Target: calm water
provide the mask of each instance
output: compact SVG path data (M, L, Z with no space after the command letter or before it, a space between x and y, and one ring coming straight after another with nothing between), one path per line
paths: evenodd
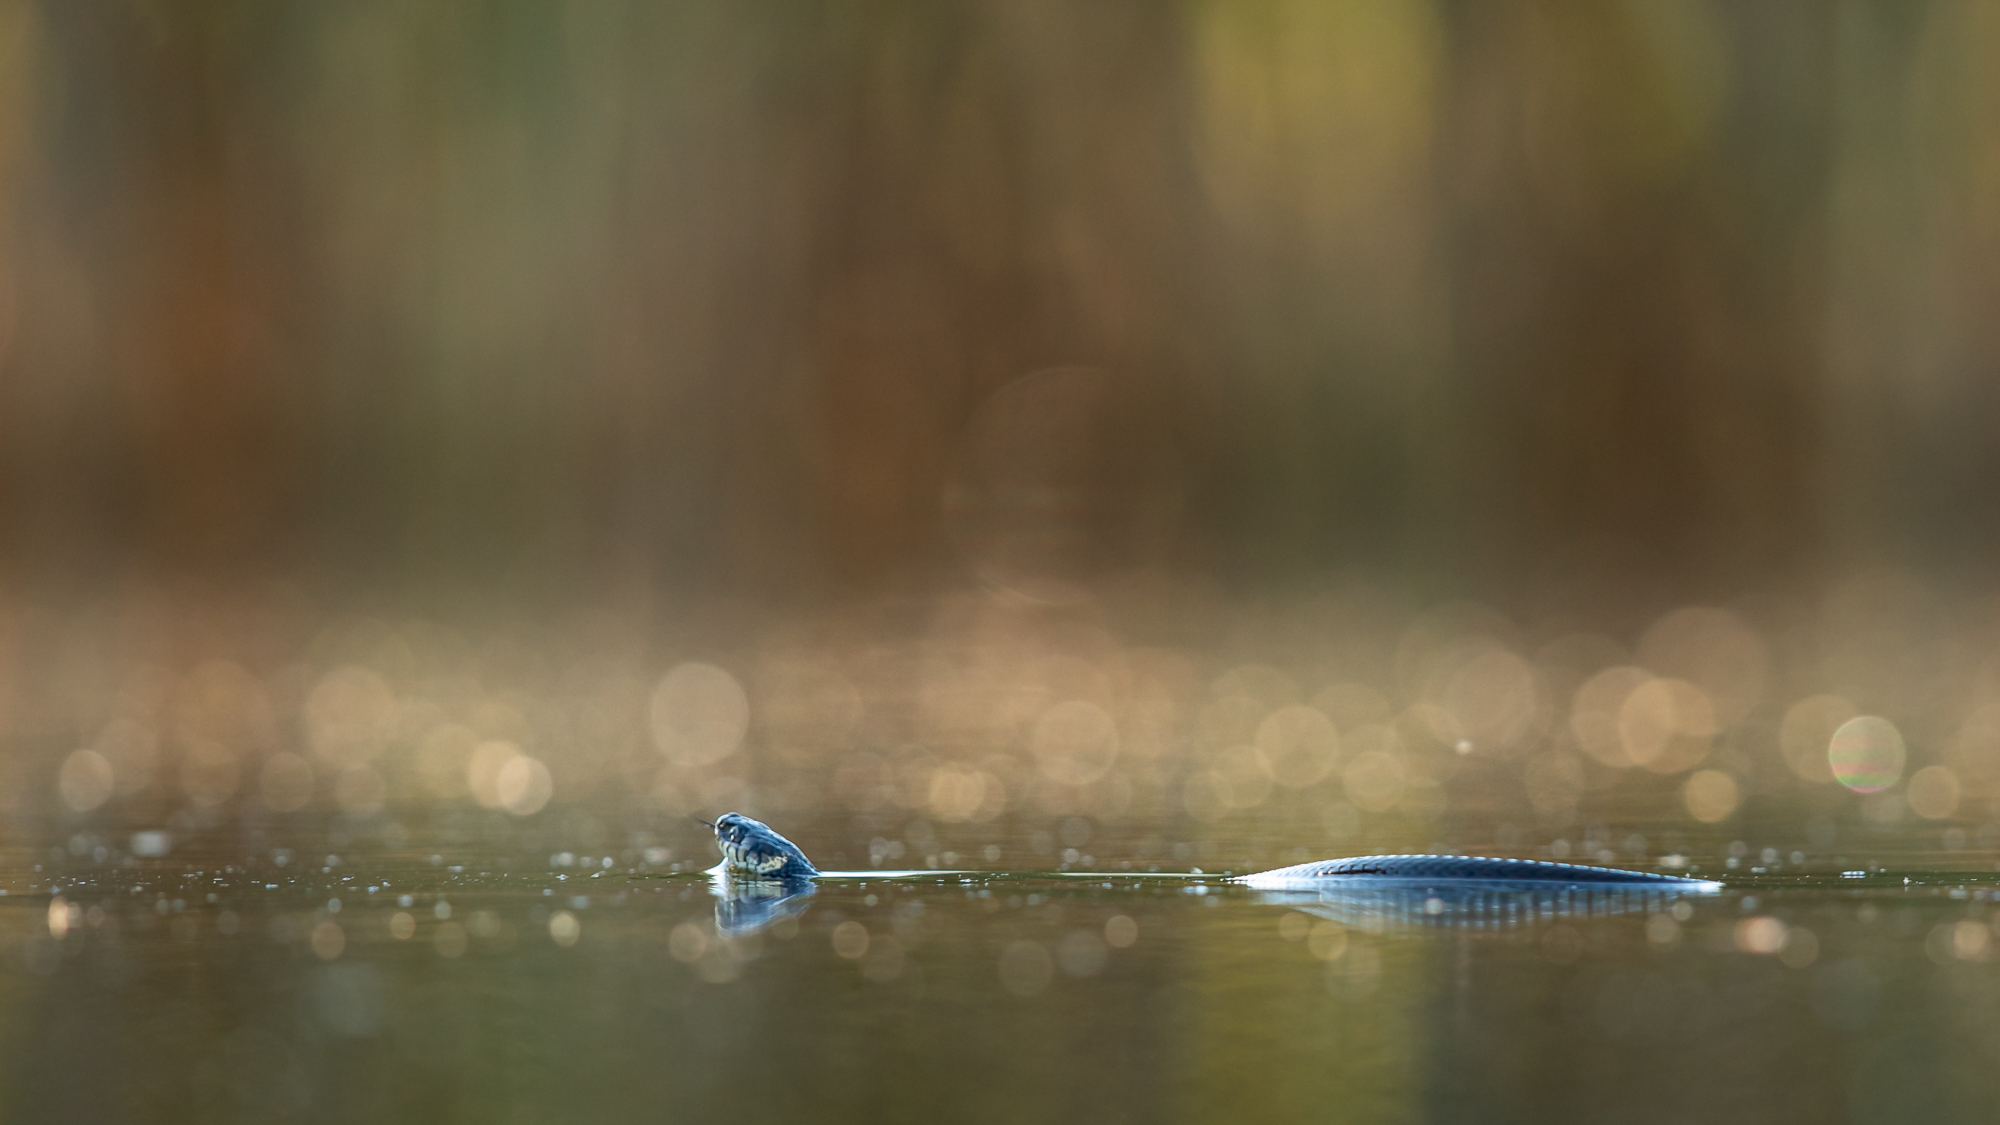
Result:
M1722 895L1677 899L1391 896L1274 897L1203 878L1155 877L1094 856L1109 874L988 871L832 880L801 899L729 898L704 875L628 855L448 855L416 849L333 855L177 840L166 856L132 856L165 841L76 837L63 847L10 853L0 908L8 1037L0 1110L9 1121L679 1121L1215 1121L1989 1121L2000 1086L2000 941L1989 924L1990 856L1914 854L1861 878L1842 878L1829 856L1751 874L1749 854ZM1689 857L1705 871L1725 870L1720 855Z

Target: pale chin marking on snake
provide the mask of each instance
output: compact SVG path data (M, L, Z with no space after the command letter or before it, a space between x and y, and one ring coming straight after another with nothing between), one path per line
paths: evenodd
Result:
M1688 892L1719 891L1721 884L1703 879L1535 860L1438 855L1388 855L1316 861L1237 877L1229 881L1258 889L1281 889L1348 884L1485 883L1639 887ZM733 811L710 823L728 870L764 879L809 879L820 874L801 849L763 823Z

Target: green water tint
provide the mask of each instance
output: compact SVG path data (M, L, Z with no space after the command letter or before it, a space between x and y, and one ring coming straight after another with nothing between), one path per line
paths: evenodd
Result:
M1983 1121L2000 1089L2000 944L1990 903L2000 875L1913 865L1864 875L1746 873L1716 896L1585 897L1547 913L1474 900L1285 899L1203 875L1120 871L861 871L819 881L802 909L740 939L719 934L711 876L602 870L570 879L400 857L354 857L287 875L187 860L140 869L13 870L0 906L0 1007L9 1021L0 1109L9 1121L1056 1121Z

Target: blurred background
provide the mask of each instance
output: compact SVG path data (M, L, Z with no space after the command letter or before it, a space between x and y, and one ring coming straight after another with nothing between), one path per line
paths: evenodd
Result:
M1323 852L1391 844L1657 857L1765 817L1830 849L1848 825L1922 826L1944 849L2000 844L1988 799L2000 777L2000 378L2000 8L1987 3L1445 2L655 4L638 2L101 3L0 3L0 788L15 834L68 836L108 825L319 829L384 843L506 830L612 840L664 863L694 858L685 817L735 807L799 825L807 850L849 863L965 862L1003 834L1043 859L1241 857L1278 838Z

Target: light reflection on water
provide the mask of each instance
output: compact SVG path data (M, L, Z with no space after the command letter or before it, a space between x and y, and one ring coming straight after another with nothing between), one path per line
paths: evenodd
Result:
M1504 888L1260 892L1220 882L1107 872L856 872L806 888L602 866L585 879L404 856L348 856L280 878L265 859L177 856L171 864L20 873L0 907L4 1008L13 1017L0 1108L10 1120L657 1120L728 1114L737 1120L1239 1120L1251 1116L1418 1120L1619 1120L1981 1120L2000 1053L1991 874L1756 875L1718 895Z

